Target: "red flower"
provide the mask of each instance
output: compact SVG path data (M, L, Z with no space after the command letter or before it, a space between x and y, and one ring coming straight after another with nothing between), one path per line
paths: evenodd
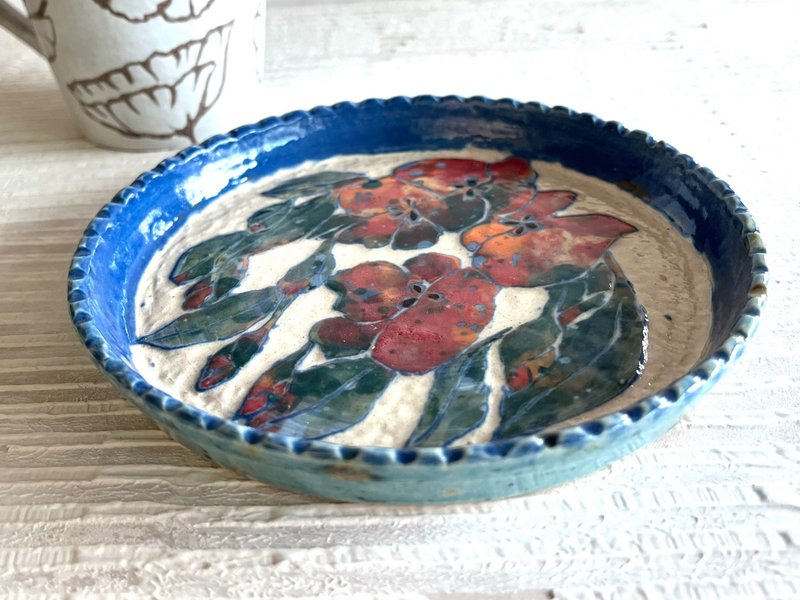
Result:
M401 180L441 193L448 193L456 189L474 187L489 181L488 164L481 161L466 159L430 159L411 163L397 167L394 172L394 176Z
M461 269L456 258L436 253L415 256L404 264L405 268L383 261L366 263L338 273L327 285L341 295L334 308L344 313L345 317L334 317L317 323L311 333L311 339L320 345L327 356L343 356L370 350L373 359L394 370L411 373L424 373L449 360L475 341L494 313L494 298L499 288L474 268Z
M493 164L467 159L434 159L415 162L396 168L393 175L374 180L359 179L340 186L335 192L338 202L347 215L362 219L337 235L337 240L344 243L362 243L368 247L380 247L388 244L397 249L418 249L433 246L444 231L460 231L482 219L488 207L497 208L491 196L511 184L518 185L533 176L529 163L521 158L512 158Z
M491 222L476 226L463 233L461 239L465 247L474 253L473 265L501 285L528 287L547 284L558 277L555 268L563 265L562 269L574 269L578 274L593 264L619 237L636 231L635 227L612 216L597 214L566 216L553 216L556 212L566 209L575 201L575 193L568 191L551 191L537 192L530 186L526 189L518 189L516 195L510 200L507 211L494 216Z

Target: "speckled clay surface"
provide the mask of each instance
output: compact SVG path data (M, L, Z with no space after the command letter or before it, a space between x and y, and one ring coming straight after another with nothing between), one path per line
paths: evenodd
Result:
M298 112L219 136L166 161L117 195L88 228L70 271L70 299L74 323L93 355L125 395L178 440L218 462L268 482L335 498L386 501L449 501L507 496L558 483L602 466L664 433L739 353L755 326L765 294L764 251L749 215L726 185L667 145L590 116L539 105L481 99L400 98ZM211 230L181 247L180 237L205 228L187 226L240 189L265 193L221 244ZM672 240L687 263L662 254L675 269L641 267L655 259L634 249L647 227L647 212L666 229L653 239ZM295 337L304 353L275 350L285 303L287 317L296 296L308 302L309 326ZM141 353L142 346L180 352L191 345L200 348L183 371L192 374L194 397L156 366L166 355ZM205 271L184 257L194 248L222 247L227 260L233 236L271 240ZM271 234L276 210L315 211L316 201L324 214L291 240ZM252 286L251 262L303 237L305 247L272 275ZM175 291L162 303L154 292L145 301L140 290L167 268ZM677 293L674 312L658 306L658 277ZM205 404L201 394L248 375L249 381ZM418 411L392 411L392 403L412 394ZM436 343L409 342L405 331L427 331ZM647 363L648 346L664 369L659 380ZM553 337L534 343L546 324L544 315L552 315ZM340 176L320 176L349 161L351 170ZM387 296L388 282L402 279L403 292ZM387 156L397 160L383 174L375 161ZM602 201L611 191L624 197L622 205ZM320 235L325 218L341 224ZM370 332L353 345L352 329ZM151 309L176 303L181 312ZM254 297L257 309L238 306ZM406 392L389 393L402 380ZM655 335L648 341L648 316Z
M710 324L711 277L708 263L666 219L625 189L549 162L520 160L491 150L469 149L349 156L304 163L224 196L184 220L164 248L155 253L142 276L136 298L138 343L131 348L136 369L159 388L200 409L268 431L304 428L303 437L357 445L402 446L480 443L501 436L513 420L518 433L532 433L568 420L586 420L628 405L667 385L697 362L707 341ZM355 173L373 178L365 182L334 184L319 208L350 226L333 235L326 278L292 289L271 306L261 307L240 323L227 323L227 302L273 288L290 269L317 250L319 219L309 220L310 233L293 241L282 239L287 227L276 217L269 221L272 230L251 231L247 221L265 209L277 212L292 203L270 193L299 178L317 178L326 173ZM306 351L296 375L324 364L345 369L362 356L389 367L387 387L347 400L345 390L323 403L316 397L307 402L263 384L266 372L311 341L316 343ZM577 272L584 274L612 260L634 287L630 306L648 317L637 325L623 318L609 331L609 288L592 290L582 307L560 298ZM483 315L459 314L459 295L469 295L468 286L450 285L447 294L425 306L432 283L423 277L414 282L403 265L435 256L491 285ZM439 163L465 172L448 183L446 170L438 169L439 178L399 189L417 196L417 211L431 213L429 223L402 208L403 195L384 175L401 165L407 173ZM332 403L351 404L352 423L343 418L326 430L322 423L307 427L313 412ZM402 207L393 216L381 206L360 208L367 218L348 219L348 189L376 202L385 199ZM505 210L492 195L514 185L523 210ZM554 199L568 205L540 218L520 218L517 212L534 212ZM484 254L469 241L495 228L501 233ZM398 324L412 323L415 337L396 354ZM459 367L472 347L478 350L474 377L459 375ZM515 331L539 328L547 334L537 342L531 334L513 350ZM337 294L339 282L353 281L356 273L362 296ZM449 222L450 230L429 226L457 215L462 205L468 208L466 223ZM492 174L470 188L459 183L475 170ZM400 227L407 234L436 235L432 240L391 240ZM592 378L615 379L615 370L622 382L585 391ZM292 192L297 210L321 202ZM342 347L353 334L363 335L364 348ZM367 238L369 229L386 225L389 235ZM561 279L548 261L572 266ZM517 165L520 177L502 173L497 165ZM209 315L217 315L212 326L192 329ZM623 358L603 366L605 351ZM556 311L563 324L550 321L555 301L562 306ZM624 228L604 237L601 226ZM408 353L427 349L412 362Z

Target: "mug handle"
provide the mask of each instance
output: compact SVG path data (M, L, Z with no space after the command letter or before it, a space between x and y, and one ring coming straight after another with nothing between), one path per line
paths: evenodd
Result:
M12 6L5 0L0 0L0 25L13 34L41 55L45 56L41 50L34 30L30 22L24 14Z

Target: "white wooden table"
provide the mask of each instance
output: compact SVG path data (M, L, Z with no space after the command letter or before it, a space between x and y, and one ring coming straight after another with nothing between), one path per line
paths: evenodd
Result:
M153 597L286 596L591 598L799 598L800 594L800 248L797 139L800 134L800 44L791 2L739 2L695 0L460 1L270 0L267 115L342 100L418 93L507 96L588 110L667 140L730 182L753 211L768 246L772 281L767 318L745 357L681 424L658 442L596 474L543 493L498 502L436 507L338 504L275 489L231 474L180 447L119 397L92 364L73 333L66 314L65 275L71 253L87 221L114 192L164 155L114 153L81 141L43 61L0 30L0 596L55 597L100 594Z

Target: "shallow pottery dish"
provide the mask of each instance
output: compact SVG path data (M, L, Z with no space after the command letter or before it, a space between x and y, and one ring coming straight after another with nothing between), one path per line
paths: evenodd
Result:
M68 295L73 323L91 354L122 394L177 440L219 464L268 483L335 499L392 502L442 502L498 498L543 488L589 473L661 436L736 358L756 328L766 293L764 249L751 216L728 186L687 156L641 132L566 109L505 100L420 97L345 103L268 119L210 139L166 160L117 194L88 227L70 266Z

